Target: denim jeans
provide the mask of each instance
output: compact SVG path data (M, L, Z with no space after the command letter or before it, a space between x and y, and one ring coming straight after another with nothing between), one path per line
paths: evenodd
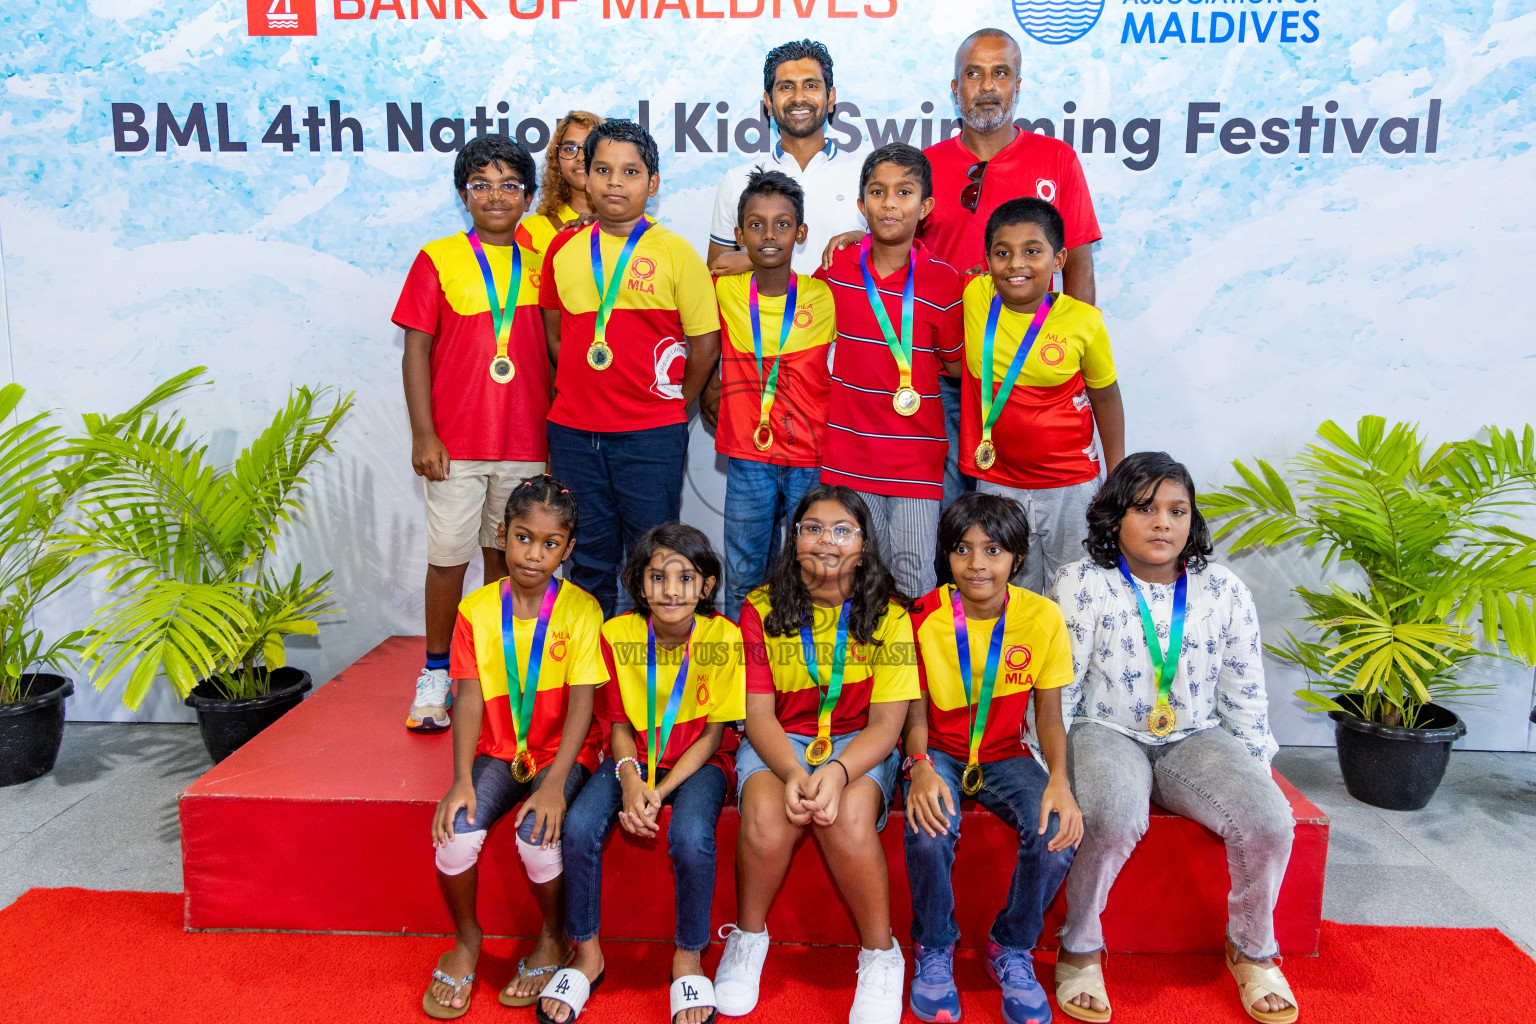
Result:
M550 765L543 766L529 782L519 782L512 777L510 763L483 753L473 760L471 779L475 795L476 811L474 824L470 825L466 810L462 807L457 813L452 824L453 835L462 835L477 831L487 831L498 821L548 781ZM568 808L591 774L586 767L578 763L573 766L564 783L564 795ZM535 835L536 817L531 814L523 818L517 834L524 842L537 845L543 842L543 834Z
M1072 863L1073 849L1053 852L1047 848L1059 829L1060 819L1053 814L1045 835L1038 834L1040 804L1050 776L1031 756L1022 755L982 764L984 784L974 799L1018 833L1019 849L1007 901L993 923L989 938L1004 948L1027 952L1033 949L1043 927L1043 915ZM904 832L906 860L913 905L912 942L929 949L944 948L959 941L960 932L953 913L955 904L952 875L961 818L952 815L949 829L935 838L908 825ZM934 769L955 796L958 810L964 763L934 748L928 748ZM904 793L910 792L910 782L904 782Z
M669 852L675 869L676 925L675 945L681 950L699 952L709 945L716 862L715 832L729 782L718 765L706 764L676 788L665 801L673 806L668 829ZM616 825L622 805L622 787L614 771L614 760L610 757L603 762L569 810L564 822L563 843L566 908L566 935L574 942L588 941L600 934L602 862L604 844ZM658 771L658 782L666 777L666 770Z
M780 521L787 523L802 496L819 478L819 468L787 466L732 457L728 459L724 517L725 577L725 612L734 622L739 619L741 607L750 591L764 582L781 545Z
M977 479L962 472L959 449L962 408L962 385L960 380L941 374L939 378L939 392L944 414L948 448L945 465L941 511L957 498L976 489ZM937 586L954 582L949 567L947 552L935 551L935 569Z
M1066 884L1068 913L1060 935L1064 950L1087 954L1105 946L1099 920L1115 878L1149 825L1149 801L1220 833L1226 846L1230 879L1228 937L1243 955L1259 960L1278 954L1273 925L1273 910L1291 850L1294 822L1289 803L1274 781L1268 764L1251 756L1242 743L1221 727L1202 730L1173 743L1153 747L1094 723L1074 724L1068 735L1069 772L1084 819L1085 835Z
M606 618L614 615L618 598L617 575L626 553L649 528L679 519L688 440L687 423L628 432L592 432L548 423L550 471L576 497L579 513L575 547L565 577L597 599Z

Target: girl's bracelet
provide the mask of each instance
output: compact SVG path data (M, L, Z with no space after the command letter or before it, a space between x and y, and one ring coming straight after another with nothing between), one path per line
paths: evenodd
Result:
M616 762L614 770L615 778L622 781L621 769L625 763L632 764L643 782L644 780L644 770L640 762L634 757L625 757Z
M836 764L844 771L845 777L845 787L851 784L851 776L846 766L840 759L834 758L827 762L829 764Z

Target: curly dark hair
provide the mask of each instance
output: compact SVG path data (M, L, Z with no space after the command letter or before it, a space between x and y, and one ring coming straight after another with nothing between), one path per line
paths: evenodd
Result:
M578 524L578 509L575 497L559 480L546 473L539 476L524 479L514 488L509 496L504 513L503 524L510 524L514 516L538 507L546 508L558 518L570 534L574 535Z
M764 64L764 93L772 93L777 70L782 63L805 59L814 59L820 65L825 86L829 90L833 88L833 62L827 47L818 41L803 39L781 44L768 52Z
M893 576L883 561L868 507L856 491L843 485L819 484L807 491L798 504L791 519L790 536L771 572L767 584L771 609L764 623L765 632L773 637L798 634L801 626L813 624L813 604L810 592L804 581L794 542L794 531L812 505L825 500L840 503L861 529L864 544L861 560L855 571L849 633L859 643L877 645L875 632L891 601L909 611L913 603L898 590Z
M749 200L756 196L780 195L790 203L795 213L797 227L805 222L804 205L804 190L798 183L782 172L757 168L749 174L747 182L737 202L737 227L743 227L745 217L745 209Z
M1213 548L1207 525L1197 503L1195 486L1187 468L1165 452L1139 452L1125 457L1108 476L1090 504L1087 513L1088 538L1083 542L1091 559L1102 568L1115 568L1119 563L1121 552L1118 537L1121 521L1128 510L1151 501L1163 481L1172 481L1184 487L1190 498L1191 516L1189 535L1179 559L1186 569L1196 572L1204 569Z
M643 127L632 120L615 118L605 121L592 129L584 142L584 158L586 169L590 172L597 146L601 141L624 142L635 146L650 175L659 174L659 151L653 136Z
M572 125L585 127L589 132L603 122L603 118L596 114L581 110L572 110L557 122L545 154L545 166L540 190L541 197L536 213L550 219L557 229L560 225L554 216L569 201L573 189L560 172L559 149Z
M493 163L500 163L515 174L524 187L525 197L531 197L538 186L533 158L522 145L507 136L493 133L474 138L466 144L455 159L454 174L455 190L464 191L470 177Z
M651 613L645 593L644 575L652 557L661 549L673 551L691 564L705 578L713 577L718 582L723 575L719 557L712 549L706 535L696 528L682 523L667 523L652 528L640 537L630 552L621 573L621 582L635 604L635 610L648 619ZM701 590L696 606L696 614L710 615L715 613L715 586Z

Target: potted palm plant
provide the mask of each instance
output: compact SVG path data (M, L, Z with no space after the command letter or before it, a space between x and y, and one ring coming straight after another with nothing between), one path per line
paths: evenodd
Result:
M1333 717L1341 770L1350 795L1377 806L1413 811L1428 803L1443 776L1452 743L1467 731L1462 719L1444 705L1485 689L1464 679L1460 670L1474 656L1499 656L1530 665L1536 660L1536 539L1514 528L1520 513L1533 507L1531 489L1536 483L1536 432L1528 425L1521 436L1492 428L1487 440L1459 440L1428 451L1416 427L1367 415L1351 434L1330 420L1291 462L1291 482L1263 460L1233 464L1243 481L1201 498L1208 515L1221 522L1216 539L1231 538L1230 551L1291 543L1324 550L1324 564L1351 562L1363 575L1363 585L1347 587L1333 580L1324 590L1296 587L1316 638L1304 640L1287 630L1285 642L1267 647L1272 655L1302 668L1308 683L1297 695L1310 707Z
M300 565L283 575L270 566L281 529L301 512L306 471L331 449L333 434L352 404L351 396L328 396L329 389L296 388L270 425L226 466L215 466L203 441L187 439L182 417L147 417L123 433L88 432L74 441L70 452L95 463L97 472L76 498L80 516L69 542L76 554L93 556L118 597L98 612L87 629L82 651L98 688L125 669L130 672L123 702L136 709L157 677L163 676L198 714L204 742L216 763L296 705L311 686L309 674L286 665L285 637L296 634L317 635L321 619L332 614L329 572L309 579Z
M38 608L79 576L85 565L61 546L61 527L71 499L98 469L91 459L66 460L59 427L43 412L0 431L0 787L31 780L52 771L62 742L66 698L73 692L73 681L62 674L70 657L80 650L81 631L72 631L49 640L35 622ZM90 427L105 437L128 429L153 406L178 392L186 382L180 377L156 389L128 411L114 418L86 417ZM0 422L12 416L26 392L19 384L0 387Z

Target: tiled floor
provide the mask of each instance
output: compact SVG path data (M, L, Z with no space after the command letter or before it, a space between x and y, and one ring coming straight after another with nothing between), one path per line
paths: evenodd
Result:
M1536 948L1536 886L1530 884L1531 865L1536 864L1536 753L1457 752L1433 802L1420 812L1385 812L1356 802L1345 793L1332 748L1284 748L1276 766L1333 819L1323 916L1350 923L1499 927L1529 951ZM178 725L69 724L57 767L48 777L0 791L0 906L7 905L30 886L54 886L175 891L181 889L176 793L210 767L196 727Z

